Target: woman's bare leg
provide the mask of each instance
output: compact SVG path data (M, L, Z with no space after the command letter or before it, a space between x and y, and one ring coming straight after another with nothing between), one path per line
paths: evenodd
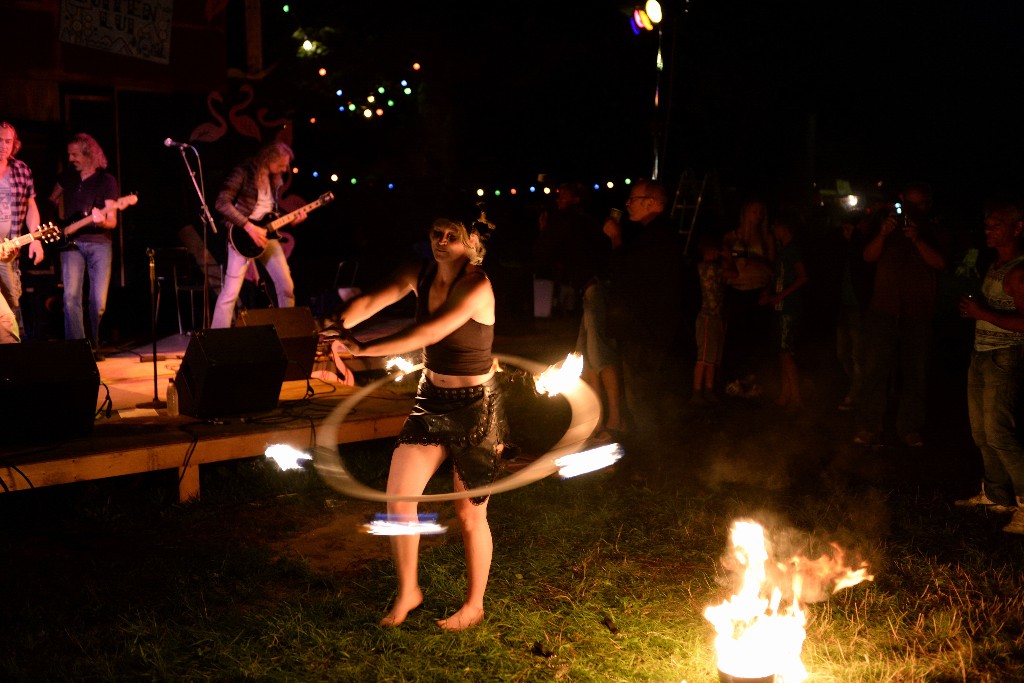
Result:
M461 608L454 614L446 619L437 622L442 629L454 631L466 629L479 623L484 618L484 608L483 601L489 574L493 551L493 541L487 518L487 501L480 505L474 505L468 498L455 501L456 513L461 523L467 569L467 597ZM455 490L460 491L467 489L456 474L455 479Z
M390 494L420 495L431 477L443 461L446 455L442 447L413 444L400 444L393 453L386 491ZM398 581L398 593L390 611L379 623L383 626L396 627L405 620L409 612L421 604L423 597L418 582L418 555L419 535L391 536L391 544ZM417 502L388 502L387 510L391 519L416 520L418 507Z

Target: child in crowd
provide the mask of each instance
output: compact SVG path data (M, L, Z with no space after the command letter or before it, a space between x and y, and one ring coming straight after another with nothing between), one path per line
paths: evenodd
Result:
M779 355L781 370L781 392L775 403L781 407L796 409L801 406L798 371L794 359L794 354L801 309L801 298L800 290L808 280L807 271L801 259L800 252L794 239L794 220L782 216L772 224L772 232L776 242L776 254L772 287L761 296L761 304L773 307L772 339Z
M726 280L737 275L734 268L723 264L721 242L712 235L704 234L697 241L702 260L697 267L701 290L702 301L696 322L696 339L697 353L693 379L693 390L691 404L702 405L719 401L714 392L716 371L721 362L726 330L723 307Z

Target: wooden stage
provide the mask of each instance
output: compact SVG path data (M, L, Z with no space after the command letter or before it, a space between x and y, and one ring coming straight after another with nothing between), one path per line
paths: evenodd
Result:
M162 402L169 379L175 375L188 344L189 335L178 335L158 341L155 374L151 345L109 355L97 364L101 383L95 407L98 412L91 435L48 442L45 434L22 445L0 444L0 492L14 492L62 484L168 469L178 470L179 500L186 501L200 497L199 465L262 455L269 444L287 444L303 450L328 439L322 423L334 408L359 388L319 379L287 381L282 384L278 409L269 414L244 420L203 421L183 416L169 416L165 408L137 407L154 401L154 392ZM336 443L347 443L396 436L412 404L414 386L397 385L393 391L378 391L363 400L338 428ZM109 391L110 413L105 411Z
M153 344L113 353L97 364L101 382L96 402L97 414L91 435L48 441L45 434L16 446L0 438L0 493L21 492L35 488L162 470L178 470L180 501L194 500L200 496L199 465L261 456L270 444L287 444L304 450L329 440L322 424L334 408L360 388L319 379L287 381L282 384L277 411L249 420L229 419L217 422L168 416L165 408L138 407L164 397L169 379L175 376L191 337L186 334L158 340L154 382ZM412 380L388 390L379 390L366 397L338 428L335 443L350 443L390 437L398 434L412 404L415 387ZM515 336L496 336L494 350L549 363L559 362L574 346L578 324L571 320L538 320L526 330L517 330ZM401 320L385 320L373 324L374 335L385 334L407 323ZM382 359L347 361L357 371L383 367ZM106 412L108 390L110 413Z

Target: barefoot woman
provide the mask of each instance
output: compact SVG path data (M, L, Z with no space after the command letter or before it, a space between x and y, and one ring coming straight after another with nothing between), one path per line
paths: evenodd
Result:
M397 495L419 495L447 457L453 458L454 490L461 491L491 483L498 473L506 426L504 410L494 375L492 349L495 308L493 289L480 265L485 252L482 240L492 227L482 216L462 220L436 219L429 233L433 260L403 268L379 289L353 300L342 315L341 324L348 330L412 292L418 297L415 324L395 334L363 343L347 335L345 342L354 355L389 356L422 349L424 366L414 408L405 424L392 457L386 492ZM461 630L479 623L484 616L483 600L492 557L492 539L486 515L487 497L456 500L455 507L462 529L467 568L467 597L458 612L437 623L444 630ZM392 536L392 545L398 580L398 593L390 612L380 621L383 626L398 626L423 600L417 574L419 536ZM390 502L387 510L393 519L416 520L416 502Z

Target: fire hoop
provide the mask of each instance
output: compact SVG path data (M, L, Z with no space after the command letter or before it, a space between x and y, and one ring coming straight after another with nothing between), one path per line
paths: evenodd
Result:
M596 393L579 377L571 387L561 392L565 397L571 410L570 423L560 439L549 451L522 469L485 487L479 487L463 491L438 494L394 495L369 487L357 481L345 468L338 449L337 436L340 426L351 411L372 392L401 375L408 374L422 368L422 363L409 370L392 373L365 386L341 403L328 417L323 424L328 435L327 443L314 449L313 461L317 471L327 484L340 493L356 498L380 502L398 501L413 502L434 502L486 496L507 491L536 482L560 470L556 460L580 451L597 424L600 414L600 404ZM494 354L499 361L537 375L542 374L547 367L532 360L503 354Z

